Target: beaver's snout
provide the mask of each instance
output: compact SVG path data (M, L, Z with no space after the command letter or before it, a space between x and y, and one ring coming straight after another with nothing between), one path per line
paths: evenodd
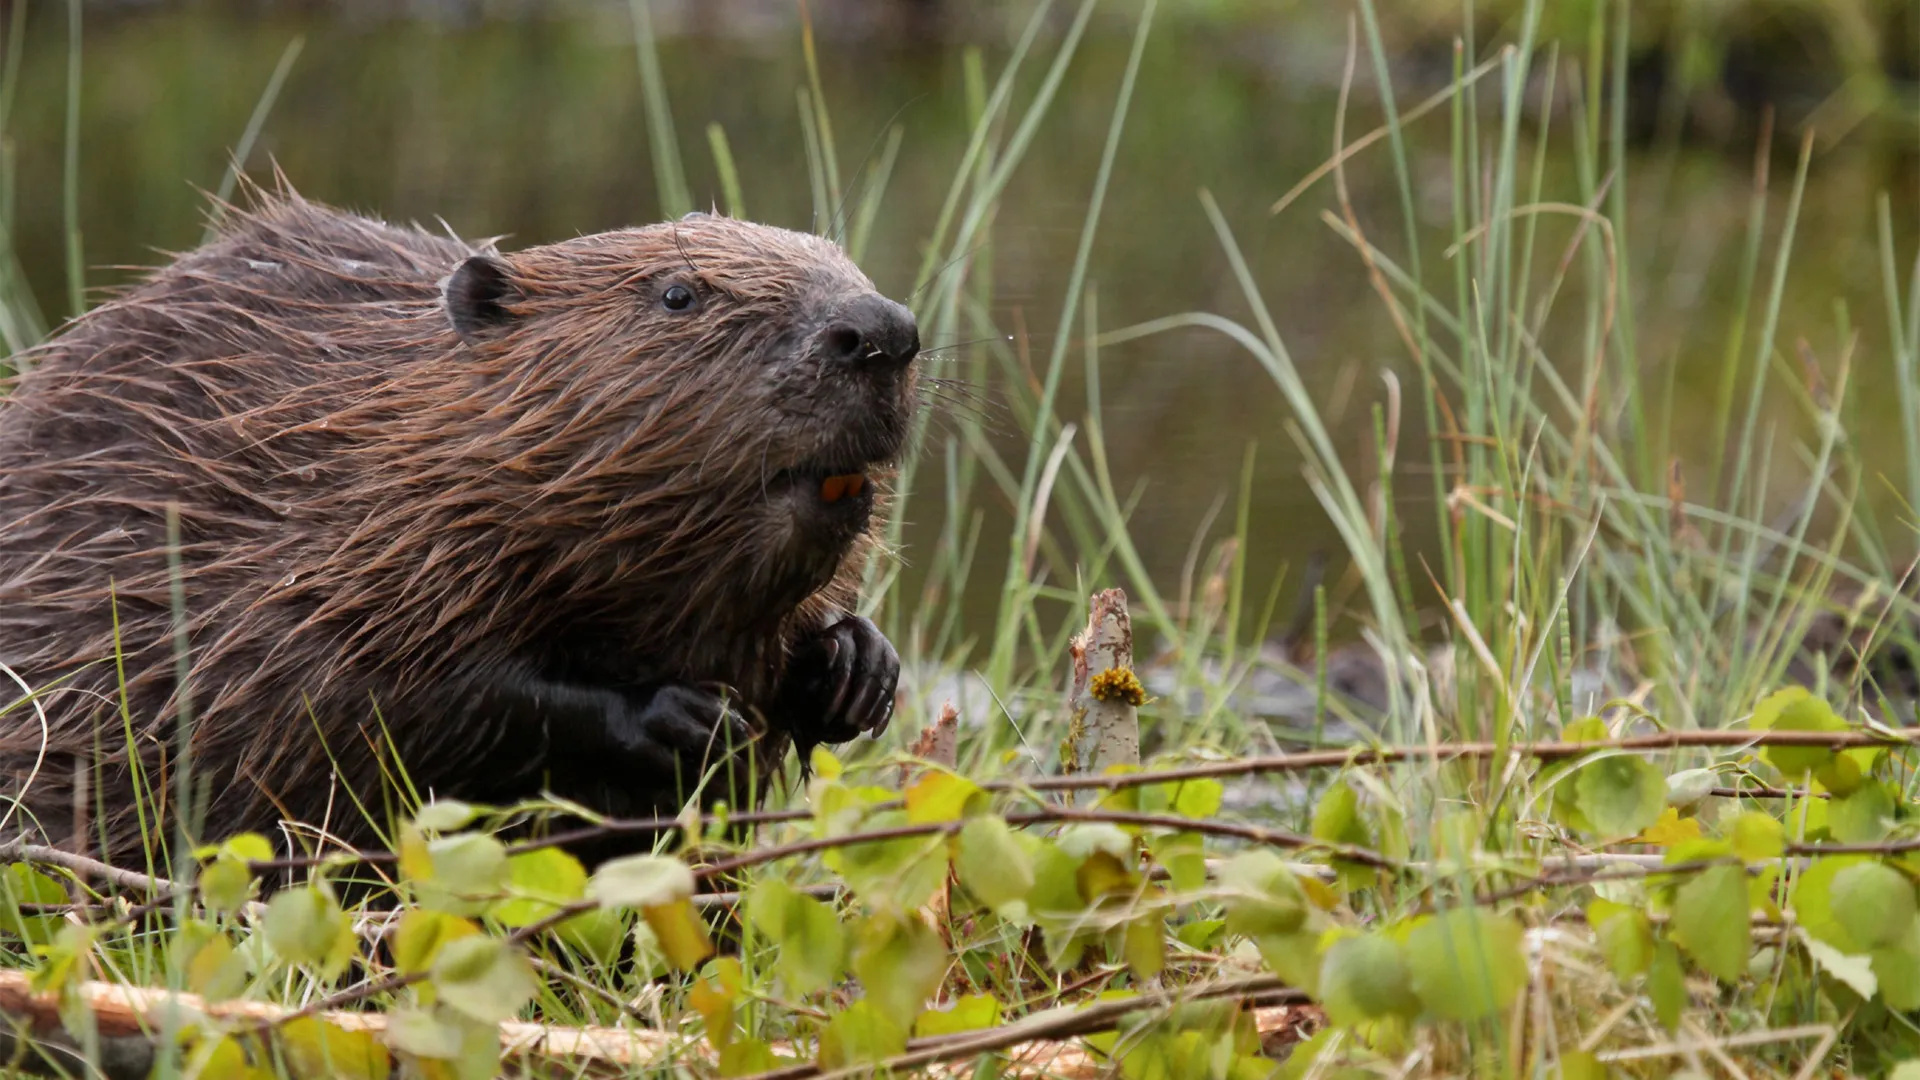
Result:
M870 373L892 372L904 368L913 361L921 349L914 315L904 306L877 294L867 293L844 304L820 335L822 361Z

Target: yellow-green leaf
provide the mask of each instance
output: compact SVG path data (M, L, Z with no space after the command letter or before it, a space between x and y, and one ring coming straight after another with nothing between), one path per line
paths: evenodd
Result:
M318 886L291 888L276 893L268 903L263 925L267 940L277 954L291 963L315 967L329 980L344 971L358 944L350 921L328 890Z
M949 956L938 935L916 916L881 913L866 917L856 929L851 965L866 993L866 999L902 1031L908 1029L928 999L939 986L948 968Z
M1032 859L1003 819L997 816L983 815L969 819L959 833L954 869L962 886L984 905L1012 922L1025 919L1025 902L1035 885L1035 872Z
M715 951L705 924L687 898L641 908L641 915L656 937L664 955L675 968L684 971L691 971Z
M482 935L471 935L446 941L441 947L432 969L433 980L439 999L452 1009L483 1023L498 1023L512 1018L537 992L539 985L526 958L500 940Z
M1651 922L1643 911L1597 897L1589 903L1586 912L1589 925L1594 929L1610 969L1621 979L1629 979L1645 972L1651 963L1654 947Z
M1686 1000L1684 977L1678 952L1672 943L1663 941L1657 945L1648 971L1646 989L1655 1011L1656 1018L1669 1033L1677 1031Z
M1828 703L1800 687L1791 687L1771 695L1756 706L1750 725L1753 730L1840 732L1848 729L1846 722L1837 715ZM1789 779L1798 780L1826 765L1833 758L1833 751L1823 747L1801 746L1767 746L1763 753L1767 761Z
M1232 856L1220 865L1218 874L1229 932L1253 936L1287 934L1299 928L1306 917L1306 900L1296 876L1275 853L1264 849L1252 849Z
M609 860L596 870L586 887L587 895L605 905L644 908L690 899L696 886L691 870L679 859L665 856L639 855Z
M1886 948L1904 938L1912 927L1917 911L1912 882L1897 870L1879 862L1864 862L1841 869L1831 881L1831 912L1851 941L1866 949Z
M1348 1025L1389 1015L1414 1016L1420 1011L1420 999L1414 992L1404 947L1386 933L1344 936L1328 946L1322 959L1319 996L1334 1023Z
M908 822L915 824L926 824L955 821L985 805L987 794L976 784L953 773L938 769L932 769L904 791Z
M1828 826L1831 837L1840 843L1855 844L1875 843L1886 838L1893 826L1894 800L1885 785L1876 780L1869 780L1860 784L1848 795L1831 799L1828 803Z
M904 1051L909 1029L889 1016L869 999L854 1001L845 1011L832 1017L821 1032L818 1063L822 1069L838 1069L851 1065L875 1063Z
M325 1076L342 1080L387 1080L391 1072L391 1062L385 1050L370 1033L347 1030L318 1018L307 1017L291 1021L279 1027L279 1037L291 1074L298 1076Z
M1583 764L1573 779L1580 810L1596 834L1606 837L1623 837L1635 835L1657 821L1666 805L1666 781L1657 768L1642 758L1625 754L1616 754Z
M1770 815L1756 811L1745 811L1736 818L1731 829L1731 844L1734 852L1748 863L1777 859L1785 850L1785 833L1781 823Z
M943 1007L922 1011L914 1023L914 1035L921 1038L962 1033L994 1027L1000 1023L1001 1009L999 1001L989 993L961 996Z
M1677 889L1671 919L1671 933L1675 942L1690 955L1701 968L1727 982L1736 982L1745 971L1751 944L1751 923L1744 869L1736 866L1720 865L1703 870Z
M782 981L790 993L801 996L829 987L838 980L845 964L847 945L844 927L831 907L777 879L765 879L754 887L747 896L744 911L752 928L775 944L774 961Z
M551 915L561 907L583 898L589 877L577 858L558 848L542 848L511 855L507 862L509 899L496 904L490 913L503 925L514 927L527 926Z
M0 877L0 932L21 938L31 943L42 944L52 941L63 921L58 915L27 915L22 913L22 905L56 905L68 903L69 898L60 882L25 863L14 863L6 866Z
M393 937L393 954L397 970L408 974L430 970L444 945L448 942L479 933L479 928L467 919L446 912L423 909L410 909L402 915Z
M1405 954L1412 977L1412 986L1429 1014L1443 1019L1472 1020L1502 1013L1527 983L1527 969L1520 925L1511 918L1478 908L1458 908L1417 922L1406 936Z

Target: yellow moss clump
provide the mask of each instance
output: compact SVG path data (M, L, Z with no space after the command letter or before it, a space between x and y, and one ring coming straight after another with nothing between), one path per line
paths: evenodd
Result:
M1143 705L1147 699L1145 688L1132 669L1125 667L1116 667L1105 670L1092 678L1088 691L1095 700L1108 703L1119 702L1137 707Z

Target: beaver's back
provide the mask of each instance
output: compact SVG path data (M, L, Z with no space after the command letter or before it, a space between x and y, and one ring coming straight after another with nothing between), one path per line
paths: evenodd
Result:
M475 250L459 242L338 213L289 197L232 218L220 239L179 259L19 360L24 371L0 399L0 660L34 679L49 726L43 754L40 723L18 724L20 704L0 727L0 784L19 792L31 774L41 813L69 783L67 753L102 743L115 763L129 762L116 708L123 670L135 742L152 748L170 743L174 581L181 577L195 666L247 674L244 691L264 714L283 704L306 662L276 660L325 599L300 587L297 567L323 564L357 525L350 472L367 414L354 408L452 343L437 316L437 281ZM216 790L232 789L249 767L279 753L309 753L264 723L214 729L198 744ZM219 710L242 685L231 681L192 706L200 713ZM178 555L169 555L169 513L177 515Z

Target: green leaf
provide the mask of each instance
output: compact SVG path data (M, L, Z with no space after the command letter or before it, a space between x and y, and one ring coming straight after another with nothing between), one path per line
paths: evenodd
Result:
M501 924L512 927L526 926L550 916L560 908L584 897L589 876L577 858L558 848L542 848L511 855L507 862L509 899L496 904L490 912Z
M687 898L641 908L641 915L653 933L668 962L680 971L691 971L715 951L705 924Z
M1792 687L1773 694L1756 706L1749 726L1755 731L1847 731L1848 727L1827 702L1814 696L1806 688ZM1799 780L1828 764L1834 752L1824 747L1768 746L1762 751L1765 759L1790 780Z
M1148 980L1156 978L1165 967L1166 907L1153 907L1124 924L1119 932L1122 957L1127 966L1130 977L1135 980Z
M1654 944L1651 923L1646 914L1640 910L1600 898L1589 902L1586 912L1589 925L1595 930L1603 953L1611 970L1622 979L1628 979L1646 972L1653 958Z
M1785 832L1780 822L1770 815L1756 811L1745 811L1736 818L1731 829L1731 845L1735 853L1746 862L1752 863L1778 858L1785 851Z
M1751 921L1745 873L1741 866L1717 865L1700 872L1677 889L1671 917L1670 932L1675 942L1704 970L1725 982L1736 982L1744 974L1751 943Z
M63 921L58 915L24 915L20 906L29 904L56 905L68 903L70 899L60 881L25 863L14 863L6 866L0 877L0 931L35 944L44 944L53 940Z
M688 994L688 1003L703 1019L708 1042L715 1050L724 1050L732 1041L735 1033L734 1010L744 984L744 974L738 959L731 957L720 957L708 964L702 978L695 981Z
M1828 824L1831 837L1840 843L1855 844L1876 843L1888 837L1894 822L1894 800L1885 785L1874 779L1862 783L1850 794L1828 800Z
M1077 857L1085 858L1097 852L1104 852L1122 862L1130 861L1135 851L1134 837L1115 825L1104 823L1072 824L1060 832L1057 842L1062 851Z
M1648 971L1646 989L1660 1024L1670 1033L1676 1032L1687 999L1683 973L1678 952L1672 943L1662 941L1657 945Z
M1637 834L1657 821L1666 805L1667 781L1655 766L1639 757L1617 753L1583 764L1573 779L1580 810L1596 834L1607 837L1625 837Z
M313 1017L303 1017L284 1023L279 1029L279 1044L286 1058L289 1073L294 1076L323 1076L344 1080L387 1080L391 1072L391 1062L385 1049L371 1033L363 1031L348 1031L332 1023Z
M1841 869L1833 878L1830 888L1832 914L1851 941L1868 950L1891 946L1909 933L1916 915L1916 904L1912 882L1897 870L1878 862L1864 862Z
M1520 925L1510 917L1479 908L1458 908L1418 921L1407 934L1405 949L1414 989L1429 1014L1446 1020L1473 1020L1496 1015L1507 1008L1525 985L1528 978Z
M1328 947L1322 959L1319 996L1334 1024L1349 1025L1376 1018L1394 1015L1412 1017L1420 1011L1420 999L1412 989L1412 977L1402 945L1383 932L1343 937Z
M1838 874L1850 867L1863 864L1869 861L1860 856L1843 855L1815 858L1796 880L1791 893L1791 903L1795 917L1810 935L1844 953L1859 954L1867 951L1865 946L1855 940L1836 916L1832 893L1832 886Z
M479 928L467 919L446 912L423 909L410 909L402 915L393 937L393 953L395 965L400 972L408 974L430 970L443 947L447 942L479 933Z
M1002 817L982 815L969 819L959 833L954 868L961 885L982 904L1010 921L1023 921L1027 915L1025 902L1035 886L1035 871L1031 857Z
M427 876L414 880L413 884L422 905L465 915L477 915L506 890L508 879L508 862L503 845L494 837L481 834L458 834L427 842L426 850L431 869Z
M984 807L988 796L978 785L953 773L938 769L932 769L905 790L904 795L908 822L912 824L926 824L955 821Z
M741 1077L769 1071L787 1064L793 1064L792 1059L777 1057L764 1040L735 1038L721 1051L718 1064L721 1077Z
M1257 949L1268 968L1287 983L1311 995L1318 995L1322 958L1321 934L1308 928L1289 932L1252 935Z
M652 907L692 898L695 882L691 870L680 859L664 856L640 855L613 859L601 865L587 884L586 895L605 905L638 908Z
M631 922L631 914L621 910L608 908L596 908L568 919L558 925L553 931L565 944L598 964L609 965L616 963L626 940Z
M1317 840L1332 844L1371 846L1371 837L1360 816L1358 794L1342 779L1336 779L1326 790L1316 804L1311 823L1311 835Z
M1229 932L1255 937L1290 933L1300 928L1307 916L1307 901L1296 876L1275 853L1264 849L1252 849L1232 856L1220 865L1218 873Z
M325 978L331 979L343 972L354 953L357 943L350 920L327 889L315 885L302 888L290 888L277 893L268 902L263 927L268 943L279 956L291 963L317 968Z
M1878 980L1874 973L1872 957L1845 953L1805 932L1804 928L1800 928L1798 937L1817 967L1858 995L1864 1001L1872 998L1878 993Z
M1609 1074L1605 1065L1592 1053L1578 1050L1570 1050L1559 1053L1559 1063L1558 1080L1607 1080Z
M198 881L200 896L209 909L219 912L236 912L253 897L255 880L247 862L222 854L202 869Z
M1717 777L1713 769L1697 768L1679 771L1666 778L1666 805L1679 810L1690 810L1710 795Z
M950 846L944 836L911 836L887 841L857 843L829 850L822 859L827 867L843 876L849 888L867 903L897 911L911 911L923 906L948 877ZM904 811L885 811L873 814L866 825L873 831L909 825Z
M832 1017L821 1032L818 1064L823 1069L838 1069L851 1065L875 1063L902 1052L906 1046L909 1028L892 1019L869 999L854 1001L845 1011Z
M1871 962L1882 1000L1889 1008L1905 1013L1920 1008L1920 920L1909 920L1897 938L1871 953Z
M245 959L236 949L228 937L210 924L190 920L179 927L172 942L172 954L175 965L185 973L186 989L212 1001L225 1000L238 995L245 985L247 974Z
M493 1024L510 1019L538 992L539 983L525 957L498 939L482 935L471 935L444 942L432 967L432 978L440 1000L449 1007L479 1022Z
M913 1035L920 1038L955 1034L994 1027L1000 1023L1001 1009L999 1001L990 994L973 994L957 998L943 1008L925 1010L915 1019Z
M385 1031L385 1041L393 1048L414 1056L433 1059L450 1060L459 1057L464 1044L467 1025L457 1020L458 1014L438 1013L415 1009L397 1009L389 1015Z
M909 1028L926 1001L939 987L948 968L949 956L938 935L915 915L903 916L882 912L864 919L856 928L851 967L866 993L866 999L903 1032Z
M754 887L745 900L745 915L755 931L775 943L775 967L788 991L801 997L828 987L838 980L846 961L847 942L845 930L831 907L777 879L765 879Z
M1220 780L1202 778L1182 781L1177 785L1172 804L1173 812L1186 818L1199 819L1210 818L1219 812L1224 800L1224 786Z
M1156 863L1166 868L1173 887L1182 892L1196 891L1205 887L1207 875L1203 837L1195 833L1176 833L1154 836L1151 841L1151 852Z
M458 800L436 800L421 808L413 821L420 829L445 833L463 828L474 820L479 812L477 808Z

